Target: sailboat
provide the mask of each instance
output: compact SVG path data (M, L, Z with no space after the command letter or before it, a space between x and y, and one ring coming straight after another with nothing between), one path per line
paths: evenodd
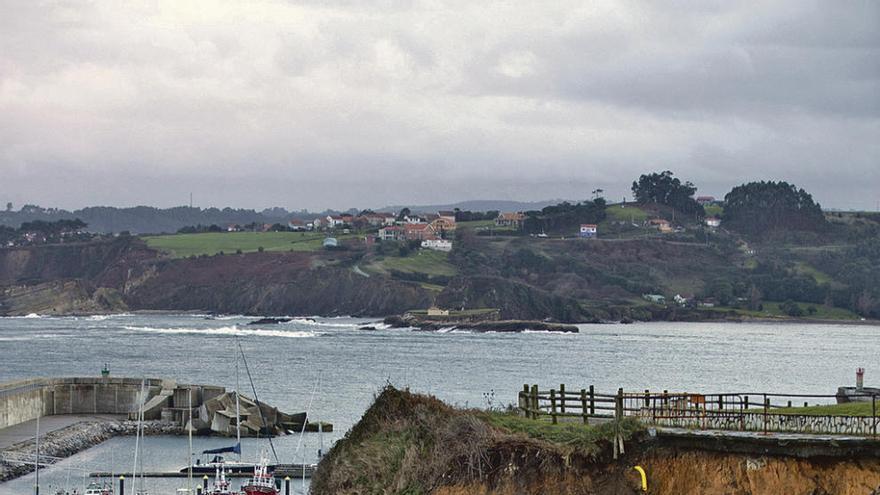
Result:
M137 478L138 458L141 453L142 444L141 439L143 435L143 431L144 409L146 400L145 385L145 379L142 379L138 415L138 422L136 430L136 438L133 467L132 472L132 481L133 485L137 485ZM143 468L141 474L140 487L135 489L135 495L149 495L147 490L143 487L145 479L143 475ZM143 463L143 459L141 455L141 468Z

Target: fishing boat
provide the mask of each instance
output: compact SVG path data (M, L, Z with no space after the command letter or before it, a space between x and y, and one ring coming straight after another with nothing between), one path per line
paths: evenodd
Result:
M111 484L107 482L102 483L95 482L91 482L86 488L84 494L87 495L113 495L114 492Z
M246 495L278 495L280 492L277 486L275 476L269 472L267 457L262 453L260 461L254 468L254 476L246 482L242 484L242 489Z

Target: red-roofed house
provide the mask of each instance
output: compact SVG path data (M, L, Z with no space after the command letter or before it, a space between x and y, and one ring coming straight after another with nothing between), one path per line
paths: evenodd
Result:
M398 226L386 226L378 230L378 239L385 241L392 241L401 240L405 238L405 233L403 228Z
M406 240L416 240L421 241L436 238L436 234L433 228L430 224L405 224L403 227Z

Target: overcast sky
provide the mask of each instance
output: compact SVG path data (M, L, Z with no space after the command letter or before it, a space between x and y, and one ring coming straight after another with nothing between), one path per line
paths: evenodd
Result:
M188 203L192 191L196 206L339 208L450 202L469 199L584 199L599 187L613 200L630 194L629 185L640 173L668 169L699 186L699 193L722 196L733 186L751 179L786 179L806 188L826 207L877 209L880 195L880 4L875 0L750 2L697 0L661 2L523 1L192 1L72 1L0 0L0 200L72 208L98 204L171 206Z

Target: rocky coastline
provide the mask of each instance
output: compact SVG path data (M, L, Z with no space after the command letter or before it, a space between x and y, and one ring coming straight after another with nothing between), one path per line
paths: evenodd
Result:
M579 328L573 325L531 320L491 320L483 321L468 319L457 319L453 318L433 319L406 314L401 316L388 316L382 322L392 328L410 328L420 331L463 330L480 333L492 332L503 333L516 333L528 331L540 331L566 333L579 333Z
M49 457L65 458L95 446L113 437L134 435L137 428L137 422L131 421L112 421L86 420L46 434L40 438L40 454ZM158 421L144 421L143 426L145 435L176 435L183 434L183 428L173 423ZM19 464L0 461L0 482L7 481L24 475L34 471L33 464ZM35 452L35 440L29 440L12 445L2 451L3 456L8 456L12 457L22 455L32 456Z

